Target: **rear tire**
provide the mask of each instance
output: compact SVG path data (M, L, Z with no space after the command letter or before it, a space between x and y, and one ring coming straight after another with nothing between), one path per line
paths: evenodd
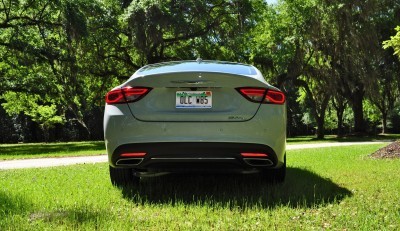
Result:
M286 154L284 158L284 163L280 168L276 169L270 169L264 170L263 169L262 174L266 179L267 177L268 182L271 183L275 184L282 183L285 181L286 173Z
M135 171L134 169L128 168L115 168L111 166L109 166L109 170L111 182L114 186L123 188L129 186L135 186L139 184L140 178L140 177L134 175Z

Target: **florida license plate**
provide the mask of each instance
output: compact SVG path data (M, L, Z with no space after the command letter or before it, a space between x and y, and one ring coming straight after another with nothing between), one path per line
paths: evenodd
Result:
M210 91L177 91L176 94L176 108L212 108L212 92Z

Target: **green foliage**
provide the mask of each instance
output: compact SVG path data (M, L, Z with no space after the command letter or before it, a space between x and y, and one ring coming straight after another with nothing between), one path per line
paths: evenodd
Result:
M387 40L383 42L383 48L385 49L392 48L394 51L394 55L397 55L400 59L400 26L398 26L394 29L397 31L396 35L390 37L390 40Z
M381 116L378 108L369 101L365 101L363 105L364 107L364 109L363 110L366 116L372 123L376 123L376 124L380 122L381 120Z
M94 1L87 0L25 1L12 0L0 2L0 94L6 102L6 109L10 114L22 113L48 128L58 123L78 123L87 133L87 139L91 136L88 126L92 113L101 111L104 104L104 95L108 90L124 81L136 70L145 64L164 61L202 58L249 62L260 68L268 81L286 91L291 126L301 131L302 125L301 118L308 113L311 119L322 122L330 97L339 105L331 112L337 112L338 126L341 126L343 112L350 106L353 112L345 114L355 116L351 119L358 130L363 127L364 116L363 103L367 99L379 109L382 118L392 112L400 91L399 60L394 59L391 51L384 51L379 44L383 44L384 48L393 48L395 53L399 55L400 28L398 19L399 5L389 0L356 1L306 0L286 0L270 6L263 0L227 1L216 0L196 1L155 0L133 1L108 0ZM36 110L18 97L11 97L8 92L23 93L33 98L40 96L40 99L30 100L38 105ZM297 105L297 94L300 88L304 91L305 105ZM390 36L396 26L397 35ZM327 121L334 121L330 112Z
M57 124L63 124L65 121L65 117L58 115L56 105L53 100L48 100L46 103L48 104L41 104L45 99L39 95L35 95L26 93L20 93L8 91L9 92L4 93L2 97L7 102L2 104L3 107L10 115L15 114L23 113L31 117L33 121L37 122L45 129L50 128Z
M117 78L125 78L132 73L127 66L124 51L119 49L121 45L117 39L119 32L118 27L114 27L119 15L109 14L119 12L114 2L107 3L82 0L78 1L69 1L65 0L48 3L24 1L19 5L3 3L4 12L10 12L0 17L1 43L2 58L0 60L0 68L3 73L4 80L1 85L0 94L6 92L23 92L30 97L32 102L38 104L28 106L18 97L14 100L9 94L3 98L7 101L7 105L15 104L20 109L9 112L22 112L46 128L52 127L55 123L62 123L69 119L77 122L90 133L86 125L87 121L86 115L92 110L103 105L103 97L106 91L120 82ZM6 110L11 110L12 106L6 106Z
M121 21L128 30L127 37L130 41L133 48L138 52L139 58L139 62L143 64L158 62L166 60L185 59L192 59L199 55L204 59L240 60L245 61L247 57L245 53L246 45L246 33L252 26L255 22L255 16L259 10L254 5L259 1L218 1L214 0L202 1L167 1L147 0L145 1L133 1L127 8L121 17Z

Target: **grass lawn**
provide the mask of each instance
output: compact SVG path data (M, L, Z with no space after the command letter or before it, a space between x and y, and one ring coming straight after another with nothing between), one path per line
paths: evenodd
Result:
M318 139L317 140L315 136L300 136L287 138L287 142L289 145L292 144L311 143L332 142L353 142L374 141L390 141L399 140L400 138L400 134L379 134L381 135L369 136L347 136L339 138L335 135L326 135L324 139Z
M32 158L53 157L82 156L106 154L105 146L103 141L89 141L85 142L71 142L49 143L38 143L16 144L0 144L0 160L23 159ZM327 142L345 142L366 141L389 140L395 140L400 139L400 134L388 134L386 135L381 135L365 137L351 137L337 138L336 136L330 135L326 136L325 139L321 140L316 139L315 136L302 136L290 138L287 139L287 145L296 144L303 144Z
M381 160L371 159L367 155L382 147L382 144L299 150L288 150L288 173L286 182L281 185L267 185L256 175L169 175L143 179L139 188L122 190L112 187L109 181L107 164L79 165L53 168L12 170L0 171L0 230L186 230L309 230L313 229L344 230L400 230L400 160Z
M39 143L17 144L0 144L0 160L19 159L33 158L50 157L77 156L83 156L104 154L106 153L105 146L103 141L92 141L88 142L79 142L45 143Z

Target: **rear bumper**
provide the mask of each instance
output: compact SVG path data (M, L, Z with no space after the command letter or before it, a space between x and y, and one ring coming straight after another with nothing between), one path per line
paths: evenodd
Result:
M127 105L119 105L106 105L104 120L104 136L110 165L114 167L128 167L143 170L152 170L157 171L162 169L166 170L191 169L211 169L224 170L237 168L241 169L278 168L283 165L286 146L286 109L280 106L262 105L257 113L251 120L240 122L149 122L139 121L132 117ZM250 158L244 159L240 156L240 152L264 152L269 154L269 160L251 160ZM125 152L147 152L146 156L122 161L120 155Z
M156 172L198 171L201 170L221 171L238 170L247 170L265 168L274 168L280 166L277 156L273 149L267 146L258 144L230 143L222 142L189 142L183 143L171 142L163 143L138 143L121 145L115 150L110 159L110 163L113 167L130 168L134 168L139 171ZM240 153L264 153L268 156L256 157L243 157ZM132 157L120 156L127 153L147 153L143 156L137 157Z

